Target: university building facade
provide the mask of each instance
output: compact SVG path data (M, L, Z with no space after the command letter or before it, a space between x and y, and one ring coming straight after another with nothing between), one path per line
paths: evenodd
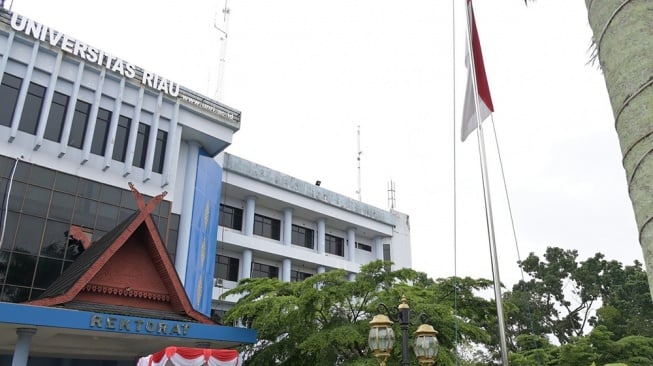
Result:
M399 267L411 267L409 216L398 212L383 210L224 152L240 127L241 112L31 19L0 9L0 190L2 194L0 222L0 364L25 365L84 365L123 366L167 346L229 348L256 342L256 331L222 324L222 314L238 299L221 297L243 277L275 277L285 281L300 280L320 272L341 267L354 277L361 265L375 259L391 260Z

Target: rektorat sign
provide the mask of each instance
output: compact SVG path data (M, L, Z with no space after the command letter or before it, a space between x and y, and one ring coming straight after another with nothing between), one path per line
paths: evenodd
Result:
M138 333L155 335L178 336L187 336L191 324L187 323L172 322L161 320L147 319L131 318L116 316L95 314L91 316L89 328L95 329L133 333Z
M53 46L59 46L63 51L79 57L87 62L94 63L109 70L120 74L124 77L132 79L136 77L137 66L89 45L40 23L14 13L11 19L11 27L18 32L23 32L27 35L43 42L48 42ZM144 71L140 82L145 85L174 97L179 97L180 85L158 75L140 68Z

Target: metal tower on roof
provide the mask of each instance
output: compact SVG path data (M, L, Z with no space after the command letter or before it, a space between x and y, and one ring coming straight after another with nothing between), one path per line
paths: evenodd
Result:
M216 87L214 95L214 99L219 101L222 99L224 78L224 74L226 59L226 51L228 36L228 32L230 9L228 6L228 0L224 0L224 6L216 12L214 23L214 28L220 32L220 48L219 55L218 74L216 83Z

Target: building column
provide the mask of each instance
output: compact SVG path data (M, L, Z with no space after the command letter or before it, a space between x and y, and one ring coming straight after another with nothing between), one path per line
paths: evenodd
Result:
M355 263L356 261L356 241L355 228L347 228L348 253L348 260Z
M181 200L182 204L178 235L177 247L175 261L175 268L182 284L186 285L185 281L187 266L191 227L196 179L200 144L195 141L188 142L188 151L186 160L185 181Z
M36 332L36 329L32 328L18 328L16 331L18 338L16 345L15 345L12 363L12 366L26 366L28 361L29 355L29 351L31 343L32 337Z
M318 274L323 273L325 273L326 270L324 266L318 266L317 268L317 272Z
M375 249L376 259L379 260L383 260L383 247L382 238L380 237L375 237L374 239Z
M349 273L348 276L349 281L354 282L356 279L356 273Z
M254 220L255 212L255 208L256 196L247 196L246 199L244 215L243 221L244 231L244 235L249 236L253 236Z
M282 238L283 240L283 244L289 246L291 245L292 231L292 215L293 209L291 208L285 208L284 211L284 219L283 234Z
M325 219L320 218L322 219L318 219L317 224L317 253L320 254L324 254L325 252L325 239L326 223Z
M249 278L250 278L251 274L252 256L252 251L248 249L244 249L242 256L242 261L241 274L240 279Z
M291 278L291 259L285 258L284 258L282 262L282 281L285 282L290 282Z

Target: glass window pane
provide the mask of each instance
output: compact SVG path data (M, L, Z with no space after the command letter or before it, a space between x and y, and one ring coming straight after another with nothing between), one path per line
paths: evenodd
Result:
M23 200L25 195L26 185L23 183L14 181L12 184L11 189L8 208L13 211L20 212L22 209Z
M71 219L75 200L74 196L69 194L57 192L53 192L52 199L49 212L49 218L58 220L69 223Z
M61 93L54 91L53 98L50 108L49 114L45 131L44 138L51 141L60 142L65 118L65 113L68 105L69 97Z
M47 188L51 188L53 186L55 175L55 171L50 169L34 165L32 168L31 173L29 180L29 183L43 187Z
M9 250L13 249L13 241L17 230L18 218L19 214L14 212L9 211L6 218L5 235L1 244L0 248L3 249Z
M163 169L164 162L166 150L167 138L167 132L158 129L155 148L155 152L152 170L158 173L162 173Z
M121 193L121 189L111 186L107 185L103 185L100 198L100 201L117 206L120 205Z
M45 217L48 211L48 206L50 201L50 197L51 191L47 189L30 185L27 189L27 191L23 205L23 213L26 213L39 216Z
M9 74L5 74L0 85L0 125L11 127L11 123L14 113L17 102L20 85L22 80L15 76Z
M86 179L80 178L78 185L78 188L77 192L79 196L96 200L99 199L101 187L101 183L94 182Z
M123 162L125 161L127 144L131 125L131 119L121 115L119 116L118 125L116 133L114 145L112 159Z
M9 263L10 255L11 254L9 251L1 250L0 253L0 286L5 283L5 280Z
M96 216L98 202L90 199L77 198L75 206L73 222L74 225L90 228L94 227Z
M36 262L36 256L18 253L15 252L11 255L7 273L6 283L12 285L27 286L31 286L32 280L34 273Z
M146 157L148 145L150 130L150 126L143 123L139 123L136 145L134 152L133 165L144 169Z
M44 87L31 82L28 88L28 91L23 110L19 124L19 130L31 134L36 134L40 112L41 112L43 99L45 91Z
M68 193L75 194L77 190L77 184L78 178L75 176L60 172L56 172L56 178L54 188L55 190Z
M5 286L0 297L0 301L16 303L27 301L29 298L30 289L29 288L10 286Z
M103 203L99 203L98 206L96 228L102 230L108 231L112 229L117 225L117 221L119 212L119 207Z
M51 220L47 220L43 241L40 253L41 256L45 256L63 259L65 255L66 247L68 243L68 235L70 228L70 224Z
M63 263L63 261L61 260L39 257L35 277L33 287L45 289L57 279L61 275L61 271Z
M24 214L20 216L18 228L15 239L14 251L38 255L40 248L43 231L44 231L45 219Z
M104 155L110 124L111 116L111 112L105 109L100 108L98 111L93 137L91 149L91 153L98 155Z
M75 109L70 133L68 143L69 146L77 148L82 148L87 127L88 119L90 112L90 104L80 100L78 100Z

